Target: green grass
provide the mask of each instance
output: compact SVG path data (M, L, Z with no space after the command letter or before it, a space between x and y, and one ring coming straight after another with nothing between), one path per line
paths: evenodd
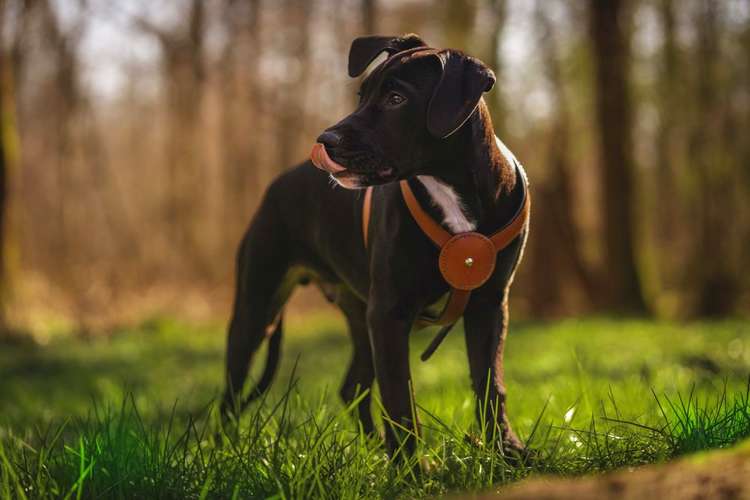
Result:
M481 446L464 436L477 433L462 332L456 329L428 363L417 358L432 336L422 333L414 334L412 368L423 430L417 459L430 468L415 476L413 464L390 465L378 440L360 435L346 409L336 396L351 353L342 320L322 313L289 323L283 349L284 361L273 389L264 402L251 407L238 428L219 432L211 402L219 395L225 334L219 325L194 326L159 318L106 338L79 340L61 338L44 346L22 345L0 346L0 497L183 498L195 497L366 498L420 497L458 491L493 489L533 473L579 474L653 462L704 449L726 447L750 435L750 405L747 394L750 365L750 323L737 321L710 323L658 323L636 320L593 319L512 325L506 353L506 382L509 393L508 409L515 429L538 453L534 464L508 465L489 443Z

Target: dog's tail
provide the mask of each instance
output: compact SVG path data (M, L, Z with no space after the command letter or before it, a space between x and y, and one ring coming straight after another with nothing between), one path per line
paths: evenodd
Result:
M283 317L280 313L277 319L269 328L273 328L270 336L265 368L257 384L252 389L242 403L241 410L243 410L254 401L262 396L269 388L274 378L277 371L280 359L281 344L283 333Z

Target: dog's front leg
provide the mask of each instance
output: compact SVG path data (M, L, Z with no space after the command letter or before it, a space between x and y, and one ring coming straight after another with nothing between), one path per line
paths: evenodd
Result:
M505 451L520 451L524 449L523 445L511 429L506 410L506 391L504 383L503 353L507 330L508 312L505 298L498 302L496 298L484 300L479 297L473 297L464 314L465 336L473 386L477 399L477 416L480 426L484 426L485 437L489 440L501 438Z
M410 377L408 336L412 325L413 318L397 313L396 308L377 306L377 300L371 300L368 309L368 326L372 348L375 371L385 412L385 436L387 449L391 457L398 459L411 455L415 451L417 430L416 414L413 410L413 390Z

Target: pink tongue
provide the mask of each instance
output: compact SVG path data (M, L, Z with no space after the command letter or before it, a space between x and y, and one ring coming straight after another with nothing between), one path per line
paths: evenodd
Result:
M327 153L325 146L321 143L316 143L313 147L310 157L313 164L320 169L332 173L337 173L346 170L346 168L332 160Z

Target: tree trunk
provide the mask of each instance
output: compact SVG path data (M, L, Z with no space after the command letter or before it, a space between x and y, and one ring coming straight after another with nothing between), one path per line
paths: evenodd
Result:
M166 90L167 135L166 140L166 179L164 219L169 233L170 245L178 251L178 257L187 258L204 277L208 273L209 264L203 255L204 246L201 239L200 215L205 204L204 185L205 170L201 160L202 144L201 124L205 77L204 44L206 33L205 0L191 0L184 18L186 22L171 30L166 30L154 25L146 19L136 18L136 25L143 31L152 35L159 41L162 54L161 70Z
M163 46L167 56L167 76L170 89L169 108L169 143L168 168L170 185L168 215L173 232L174 241L197 266L203 267L200 257L198 217L204 198L202 187L202 166L199 158L201 136L200 131L204 70L203 51L204 24L205 20L204 0L192 0L187 17L187 32L170 37L171 44Z
M678 249L680 212L679 207L679 193L677 189L676 178L679 172L680 154L677 144L678 125L681 120L681 109L680 79L682 75L676 36L676 16L674 0L661 0L658 9L663 38L658 87L659 109L659 126L656 139L657 161L655 168L656 185L652 193L655 198L651 205L655 217L654 224L655 233L653 237L659 252L659 283L661 290L670 288L670 277L676 274L678 269L685 265L684 260L674 258Z
M445 34L445 46L448 48L453 48L461 50L469 50L477 7L477 2L474 0L453 0L438 3L443 6L443 30Z
M220 69L222 78L220 139L222 158L224 199L222 205L223 244L233 248L247 225L251 210L251 200L260 194L254 191L258 184L257 172L261 159L257 151L261 140L259 136L262 128L257 76L257 55L263 51L260 45L260 0L225 0L224 21L227 33Z
M3 37L0 41L0 337L8 333L9 328L7 314L8 303L12 290L15 263L13 258L11 225L10 208L10 186L12 177L18 165L20 147L17 135L15 115L16 108L14 71L16 64L20 64L21 54L15 54L11 57L11 50L5 45ZM6 14L8 6L8 1L0 0L0 26L5 26Z
M287 0L289 8L287 14L291 19L290 25L295 26L294 35L288 38L286 48L287 52L286 57L292 59L297 58L299 65L299 71L295 78L286 80L280 87L278 97L282 102L279 108L278 131L277 135L279 142L278 156L279 160L275 174L280 170L284 170L299 161L298 141L303 135L305 124L305 105L306 87L309 83L310 65L310 46L312 6L303 0Z
M488 54L488 63L495 74L498 85L495 86L491 94L486 97L487 104L491 115L494 128L497 135L502 138L506 137L506 109L502 91L503 87L503 63L500 52L500 49L507 16L507 0L489 0L489 4L493 17L494 30L490 38Z
M53 69L53 84L50 90L50 103L52 107L50 115L51 131L51 153L54 160L54 169L49 169L55 180L53 215L54 223L52 251L57 258L56 269L53 269L61 283L69 284L74 278L70 275L71 259L75 256L72 248L75 244L73 212L77 201L73 192L73 180L75 176L74 145L74 124L81 100L78 78L79 61L76 52L78 29L74 27L64 30L59 16L50 0L38 0L29 3L29 11L37 15L42 28L44 48L50 52Z
M7 255L5 246L6 242L5 236L7 223L8 189L9 149L6 144L6 138L10 137L10 129L13 123L10 123L8 109L10 103L8 92L9 73L5 47L0 40L0 337L2 337L7 327L6 314L6 301L8 289L6 266ZM5 2L0 0L0 26L4 25L4 18Z
M694 253L691 268L696 280L696 299L694 311L697 316L723 316L733 311L739 293L737 273L731 269L731 248L733 225L726 217L733 212L732 202L733 182L723 142L722 129L724 118L721 107L720 60L719 35L721 31L721 6L716 1L704 0L697 15L698 51L696 60L697 78L696 112L693 124L693 134L690 147L698 184L697 197L694 207L697 220L697 230L693 245Z
M376 0L362 0L361 6L362 12L362 27L364 35L374 35L377 31L377 9Z
M608 303L612 310L625 313L642 314L647 312L636 261L635 189L632 129L632 111L633 107L628 86L630 55L629 29L626 25L625 0L590 0L589 5L590 34L594 53L596 108L600 153L602 210L604 218L605 264L609 286Z
M545 173L535 183L536 210L535 225L542 224L542 228L536 228L531 255L533 272L532 276L533 288L531 305L535 314L547 315L558 313L572 304L564 304L572 282L580 292L584 302L591 307L599 305L598 290L594 275L590 270L582 255L578 225L574 217L574 203L575 195L569 157L570 141L570 114L557 52L558 45L553 26L547 15L542 2L537 0L534 13L535 25L539 28L541 55L546 74L554 99L554 105ZM550 255L549 248L556 248L554 255Z
M741 53L745 62L744 71L740 80L740 87L744 93L745 102L750 104L750 15L745 19L745 24L741 38ZM738 159L742 167L738 173L744 199L750 199L750 141L744 140L740 142ZM746 308L750 309L750 273L743 272L741 287L745 291L744 302ZM744 123L740 133L743 133L750 129L750 105L746 105L744 110L738 110ZM750 241L750 218L746 213L744 229L739 235L741 243ZM743 270L750 268L750 252L742 251L739 264ZM750 0L746 2L750 6Z

